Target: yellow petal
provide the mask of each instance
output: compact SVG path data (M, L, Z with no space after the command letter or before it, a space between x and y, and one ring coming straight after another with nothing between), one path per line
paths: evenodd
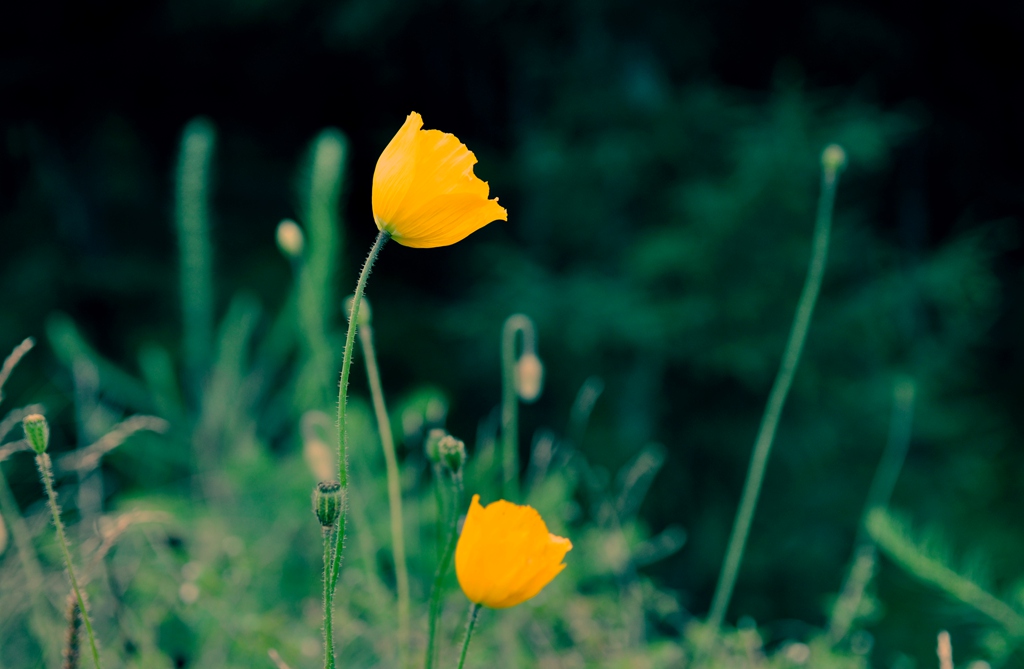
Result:
M563 558L572 546L568 540L549 533L543 520L533 508L500 500L485 507L479 505L479 495L474 495L456 550L456 572L463 591L471 601L494 608L507 608L532 598L564 568Z
M395 220L390 231L393 238L402 245L417 248L428 248L451 245L463 239L473 232L496 220L507 220L507 211L494 200L490 200L468 193L455 193L437 196L425 202L416 209Z
M384 230L384 222L392 219L400 206L412 184L416 162L410 158L415 156L417 137L423 123L421 116L417 112L412 112L378 159L373 178L372 195L372 208L378 228Z
M490 200L488 184L476 177L473 170L477 158L454 135L436 130L422 130L422 118L413 111L379 158L374 175L372 202L375 221L379 229L387 232L402 245L423 248L451 245L494 220L507 220L507 212L495 200Z

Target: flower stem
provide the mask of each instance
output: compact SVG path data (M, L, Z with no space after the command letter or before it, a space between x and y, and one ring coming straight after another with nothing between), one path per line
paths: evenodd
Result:
M462 476L461 471L453 476L452 506L449 524L450 524L449 537L439 562L432 587L429 609L428 628L428 639L426 652L425 669L432 669L435 658L436 625L440 614L444 581L448 573L458 540L458 513L462 490Z
M502 399L502 489L504 498L513 502L518 501L518 477L519 473L518 450L518 397L516 385L516 335L522 331L524 340L524 348L533 348L535 335L533 323L528 317L522 314L514 314L505 321L502 332L501 349L503 390Z
M480 604L472 603L470 609L465 638L462 647L459 660L458 669L463 669L472 634L474 630L480 608Z
M708 621L713 629L718 629L724 621L742 559L778 423L798 365L825 270L838 174L838 169L826 165L823 174L812 247L812 255L783 357L769 396L752 453L747 476L719 580L717 584Z
M338 480L343 491L347 491L348 474L347 445L348 440L346 418L347 390L359 307L371 269L381 249L389 238L387 232L381 231L375 240L361 270L353 297L340 376L338 410ZM333 554L330 567L327 571L329 586L326 591L325 618L325 633L333 638L332 617L326 612L333 611L334 596L339 576L344 545L347 511L347 494L343 501L334 542Z
M100 669L99 655L91 622L74 570L71 556L53 485L53 478L51 462L49 457L46 453L36 454L36 461L47 496L50 509L68 573L70 582L79 606L90 644L91 651L96 668Z
M373 339L372 325L364 324L358 330L363 350L371 394L385 459L389 502L391 533L396 577L398 628L399 666L405 668L409 665L410 603L409 580L405 550L401 482L393 435L384 399Z
M332 528L324 528L323 529L324 566L323 585L324 619L323 631L324 635L324 663L325 669L334 669L335 665L333 630L333 613L332 598L329 593L330 585L330 572L332 561Z

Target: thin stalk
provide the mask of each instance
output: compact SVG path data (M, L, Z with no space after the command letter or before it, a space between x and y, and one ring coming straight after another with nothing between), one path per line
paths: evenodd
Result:
M323 528L324 569L323 582L324 622L323 630L324 638L324 665L326 669L335 669L335 660L333 630L333 607L329 605L331 599L329 595L330 579L330 571L332 562L332 528Z
M780 367L772 387L756 439L746 479L721 573L717 584L708 621L713 629L718 629L724 620L735 584L758 499L775 434L801 355L825 271L838 174L837 165L826 165L823 172L810 263Z
M893 386L893 406L887 443L869 490L854 543L853 555L844 582L832 611L829 628L829 638L836 644L846 636L859 610L865 588L872 577L877 557L874 543L867 531L867 519L873 509L887 507L910 445L916 387L913 379L901 378Z
M443 494L443 481L442 476L443 470L440 464L434 463L432 467L434 475L434 492L437 517L435 525L436 533L436 555L439 561L443 553L443 542L445 519Z
M70 582L79 606L88 637L93 658L96 669L100 669L99 655L91 622L75 573L63 523L60 517L60 511L53 486L52 468L49 456L45 453L36 455L36 461L47 495L50 509L68 573Z
M347 491L348 474L347 443L348 439L346 417L347 391L359 307L371 269L381 249L389 238L387 232L381 231L378 235L361 270L353 297L340 376L338 410L338 480L343 491ZM334 596L339 576L344 545L347 510L343 501L334 543L333 555L328 573L329 583L326 594L325 610L333 610ZM333 635L330 616L325 615L325 633Z
M398 627L399 663L400 667L409 667L410 614L410 601L409 580L405 550L401 482L393 435L384 399L380 375L373 340L372 326L367 323L359 326L358 331L363 349L370 390L385 459L389 502L391 533L396 576Z
M523 350L533 350L535 336L533 322L524 314L513 314L504 323L501 342L502 376L502 483L503 497L508 500L518 501L518 478L519 472L518 449L518 405L519 401L516 384L516 337L518 333L523 332Z
M435 659L436 624L440 614L444 582L450 568L457 544L458 536L458 513L462 490L462 475L461 471L453 476L452 507L450 517L449 537L439 562L432 587L429 609L428 628L428 639L426 652L425 669L432 669Z
M459 659L458 669L463 669L471 638L478 616L480 605L472 602L469 612L469 615L466 632Z

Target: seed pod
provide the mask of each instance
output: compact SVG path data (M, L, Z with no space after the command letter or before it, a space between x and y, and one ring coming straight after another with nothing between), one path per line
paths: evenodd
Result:
M23 418L23 428L27 440L37 454L42 454L47 450L49 438L49 428L46 418L40 414L32 414Z

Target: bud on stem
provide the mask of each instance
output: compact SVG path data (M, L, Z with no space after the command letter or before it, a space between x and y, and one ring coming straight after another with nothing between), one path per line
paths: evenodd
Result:
M313 494L313 506L315 514L322 527L326 529L334 527L340 515L344 505L345 493L338 482L332 481L325 481L317 484Z
M46 418L40 414L32 414L23 418L23 429L27 440L35 452L40 455L46 452L49 440L49 428Z

